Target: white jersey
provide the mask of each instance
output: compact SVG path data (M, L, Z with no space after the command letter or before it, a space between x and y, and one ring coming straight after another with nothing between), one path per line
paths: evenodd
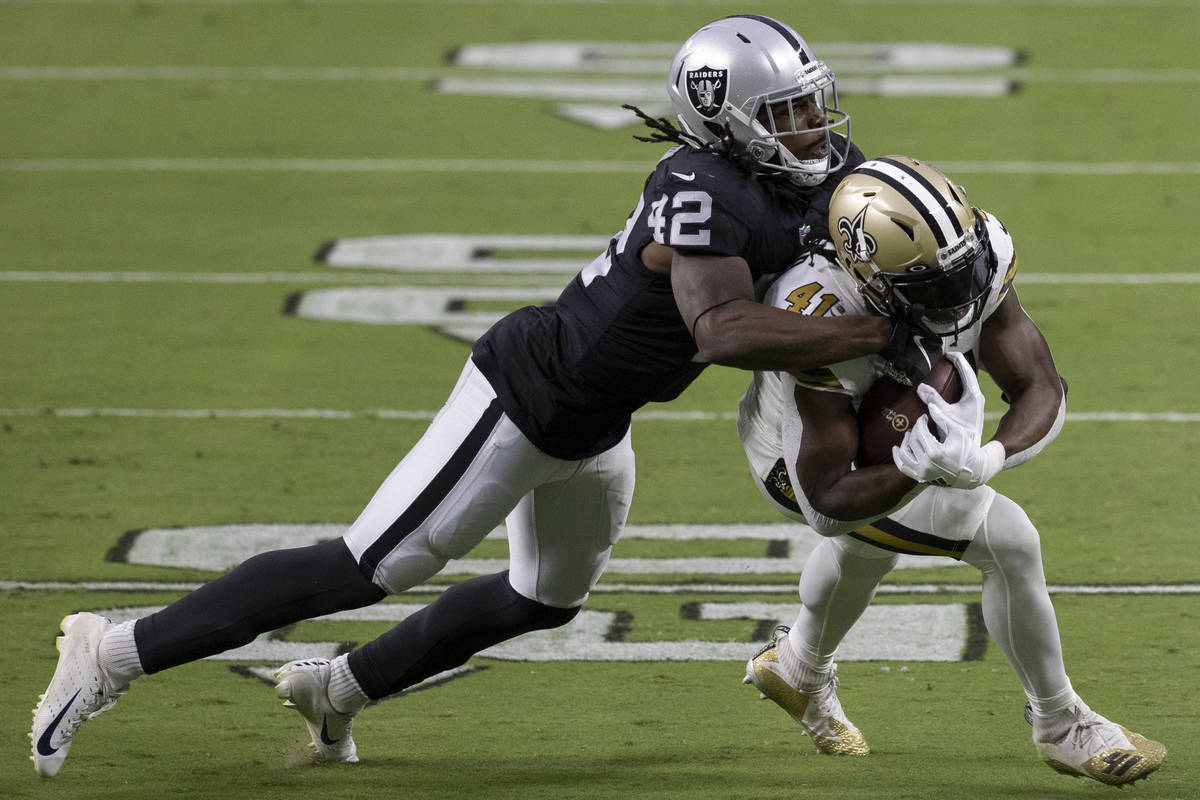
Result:
M785 457L784 418L795 409L791 395L797 385L814 390L836 392L850 396L856 409L867 389L890 370L886 360L875 354L800 373L757 372L739 405L738 428L752 473L761 491L784 514L802 520L793 491L796 481L784 471L794 467L794 457ZM816 255L797 264L775 281L762 302L793 312L814 316L879 314L860 293L854 279L835 262ZM971 326L956 337L945 337L944 348L969 354L977 348L983 323L993 314L1005 296L1017 270L1013 241L1000 221L984 213L991 247L998 265L983 310ZM991 489L979 494L990 501Z

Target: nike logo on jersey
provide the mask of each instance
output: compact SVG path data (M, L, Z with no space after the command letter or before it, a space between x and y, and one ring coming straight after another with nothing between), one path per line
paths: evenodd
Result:
M62 720L78 697L82 690L78 690L54 719L47 728L37 742L37 749L39 754L45 757L53 756L60 749L52 746L51 741L53 736Z
M327 717L323 714L322 727L320 734L320 741L326 745L333 745L340 741L340 739L332 739L329 737L327 725Z
M675 177L683 181L689 182L694 181L696 176L694 172L685 173L674 172L670 173Z

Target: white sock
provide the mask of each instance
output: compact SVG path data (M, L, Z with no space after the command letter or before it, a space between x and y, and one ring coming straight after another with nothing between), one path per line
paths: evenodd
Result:
M327 691L330 702L334 709L344 714L354 714L360 711L370 702L370 698L365 694L349 667L347 655L340 655L331 662L331 670L330 681Z
M781 665L795 686L803 692L812 692L826 685L832 678L836 666L833 662L832 656L825 662L818 665L811 665L802 658L792 644L790 634L779 638L776 647Z
M112 684L111 689L120 689L127 686L134 679L144 674L134 636L135 619L110 626L103 636L99 646L99 665L106 677Z
M1043 704L1048 701L1030 698L1031 715L1029 720L1033 728L1033 737L1035 742L1057 742L1067 735L1073 725L1091 710L1083 700L1068 686L1066 701L1060 696L1051 702L1052 710L1048 710L1044 704L1039 710L1039 703Z
M1040 698L1029 696L1028 699L1034 714L1042 716L1051 716L1066 709L1074 704L1082 702L1068 681L1066 688L1051 698Z

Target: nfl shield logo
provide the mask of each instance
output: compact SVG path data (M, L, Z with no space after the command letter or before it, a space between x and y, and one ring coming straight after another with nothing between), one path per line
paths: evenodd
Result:
M714 118L725 101L728 83L728 69L716 69L706 66L699 69L687 71L686 78L689 100L698 113L707 118Z

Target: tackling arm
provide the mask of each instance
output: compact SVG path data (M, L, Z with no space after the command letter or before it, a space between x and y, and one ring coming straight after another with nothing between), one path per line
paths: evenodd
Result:
M870 316L808 317L756 302L751 271L745 260L739 257L690 255L674 252L670 264L673 293L682 318L696 342L700 358L711 363L747 369L798 371L826 365L878 352L888 343L891 326L886 318Z
M842 534L882 517L910 500L923 486L905 475L891 462L852 470L851 465L858 446L858 422L850 397L844 394L814 390L796 386L794 392L795 410L785 413L784 432L785 453L797 453L792 476L798 502L809 524L820 534L830 536Z
M1010 468L1030 459L1058 434L1065 416L1065 385L1057 371L1048 345L1040 330L1020 305L1014 288L1010 288L1008 294L982 328L979 350L981 364L1010 401L1010 407L1001 419L994 438L1004 446L1006 455L1004 467Z

